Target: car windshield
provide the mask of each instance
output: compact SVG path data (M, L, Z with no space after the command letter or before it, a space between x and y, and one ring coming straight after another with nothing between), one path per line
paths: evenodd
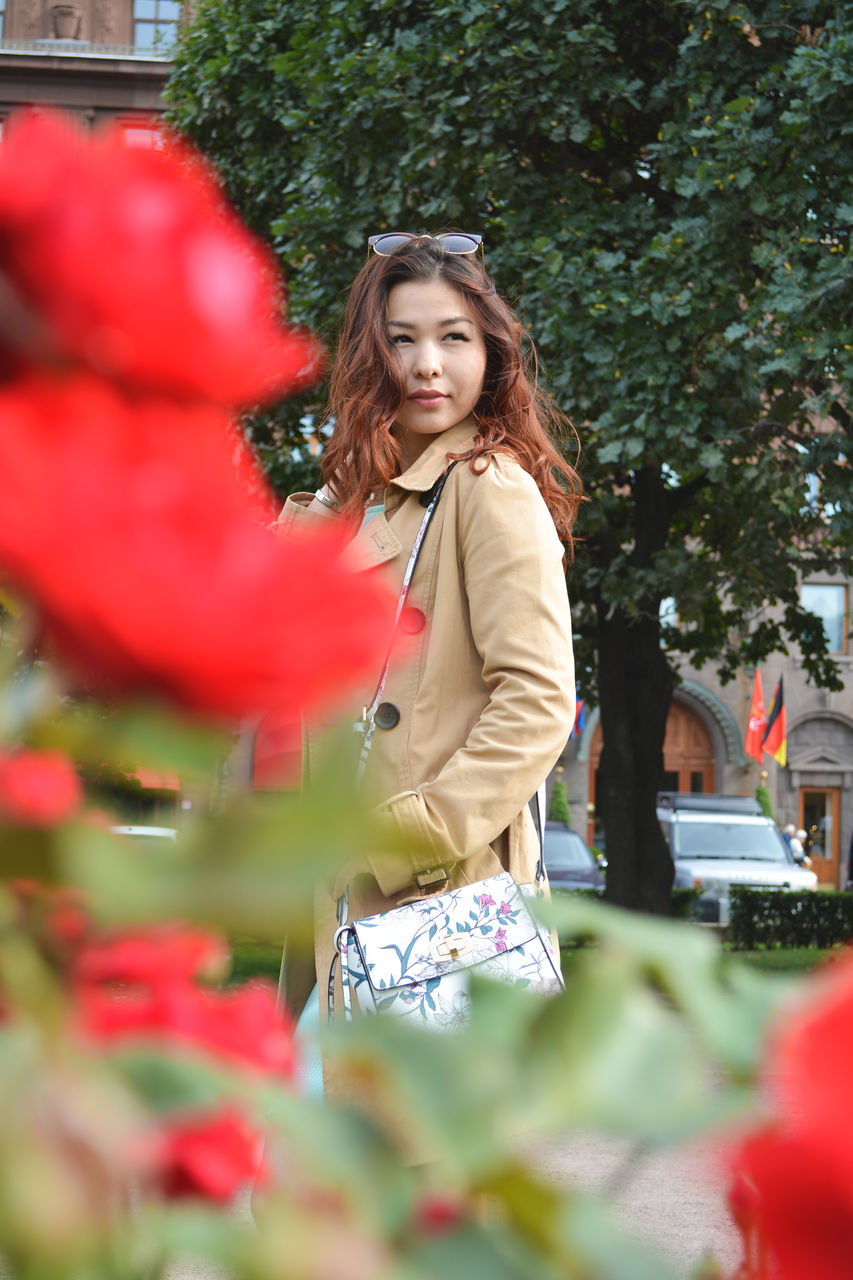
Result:
M785 849L781 839L772 827L759 824L754 825L741 822L691 822L677 822L674 832L673 849L675 857L757 860L787 862Z
M581 838L574 832L567 830L547 830L545 836L545 861L548 869L554 871L589 871L594 865L594 859Z

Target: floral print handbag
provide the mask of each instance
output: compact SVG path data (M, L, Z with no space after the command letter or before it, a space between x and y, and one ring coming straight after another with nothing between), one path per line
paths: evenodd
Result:
M335 942L341 961L345 1014L351 1018L354 1001L362 1012L373 1013L386 1012L441 1028L451 1028L466 1020L470 1005L470 982L472 975L519 983L538 993L553 994L564 988L560 968L548 931L537 923L526 902L538 891L533 885L517 885L508 872L360 920L343 924L337 931ZM330 1017L335 1005L330 983Z

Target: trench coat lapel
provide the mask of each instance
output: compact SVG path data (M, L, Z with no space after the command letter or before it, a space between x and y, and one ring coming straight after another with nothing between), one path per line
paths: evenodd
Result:
M345 558L357 571L374 568L396 558L403 549L403 544L388 521L399 504L398 496L404 499L410 493L425 493L433 487L447 468L447 453L464 452L472 446L476 428L470 418L442 433L432 441L413 465L390 483L385 493L385 502L388 514L384 511L371 518L356 535L347 550ZM395 494L395 490L403 490L402 495Z
M402 550L402 543L389 525L384 513L380 513L369 520L356 535L344 552L344 560L351 567L358 571L374 568L394 559Z

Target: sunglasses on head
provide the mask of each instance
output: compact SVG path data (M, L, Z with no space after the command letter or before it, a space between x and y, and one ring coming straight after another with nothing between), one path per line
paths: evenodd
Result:
M419 235L405 232L372 234L368 239L369 249L382 256L389 256L411 242L423 239L429 239L437 241L444 251L453 254L466 254L475 253L482 244L482 235L448 231L432 235Z

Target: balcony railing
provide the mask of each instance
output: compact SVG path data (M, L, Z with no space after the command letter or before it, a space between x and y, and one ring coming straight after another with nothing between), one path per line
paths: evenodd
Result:
M0 36L0 52L35 54L46 56L100 58L114 59L119 58L163 62L170 62L172 58L173 44L144 48L131 45L103 44L81 40L61 39L10 39Z

